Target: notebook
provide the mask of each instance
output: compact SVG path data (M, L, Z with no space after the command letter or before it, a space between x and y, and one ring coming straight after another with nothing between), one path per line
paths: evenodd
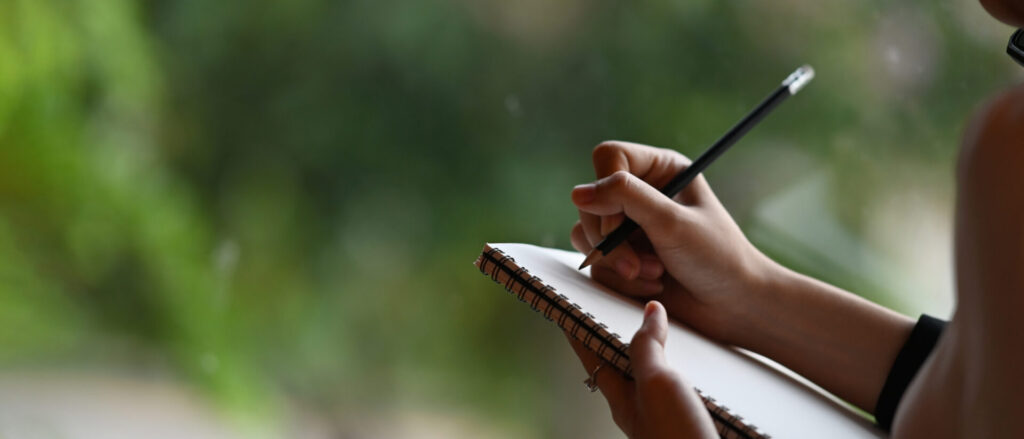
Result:
M668 362L695 385L722 438L878 438L886 435L873 424L803 378L771 361L747 352L712 342L674 320L670 325L665 349ZM576 270L585 256L578 253L523 244L486 244L474 265L519 299L580 341L614 367L627 374L631 372L627 344L642 323L642 304L615 292L591 279L589 269Z

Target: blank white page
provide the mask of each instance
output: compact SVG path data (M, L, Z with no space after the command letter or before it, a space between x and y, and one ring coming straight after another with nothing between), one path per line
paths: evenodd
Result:
M735 349L714 343L677 322L671 322L665 351L669 363L695 386L749 424L757 427L759 431L775 438L864 438L885 437L884 433L867 420L814 389L797 380L794 373L775 364L764 363ZM576 270L585 256L579 253L520 244L488 244L512 257L518 266L524 268L573 302L628 343L642 322L641 305L592 280L589 268L582 271Z

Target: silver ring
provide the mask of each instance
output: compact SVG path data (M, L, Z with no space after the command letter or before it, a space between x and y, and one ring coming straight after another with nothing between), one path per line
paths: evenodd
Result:
M583 381L587 388L590 392L594 392L599 389L597 383L596 376L598 372L602 367L604 363L600 363L590 374L588 378Z

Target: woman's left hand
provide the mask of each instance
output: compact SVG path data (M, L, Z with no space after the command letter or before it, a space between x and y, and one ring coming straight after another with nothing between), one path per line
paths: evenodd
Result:
M614 421L628 437L636 439L661 438L718 438L711 418L693 387L667 364L664 353L664 347L668 330L667 314L663 306L657 301L650 301L644 309L644 322L633 338L629 348L629 353L634 379L630 380L610 366L602 367L594 376L597 385L608 402ZM604 362L593 352L567 334L569 341L589 374Z

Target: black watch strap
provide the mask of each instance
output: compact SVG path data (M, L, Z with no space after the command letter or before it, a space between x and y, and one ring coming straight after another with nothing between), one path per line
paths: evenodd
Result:
M894 416L901 400L907 388L934 348L946 325L946 321L922 314L907 340L897 356L880 393L874 412L877 424L886 431L890 430Z

